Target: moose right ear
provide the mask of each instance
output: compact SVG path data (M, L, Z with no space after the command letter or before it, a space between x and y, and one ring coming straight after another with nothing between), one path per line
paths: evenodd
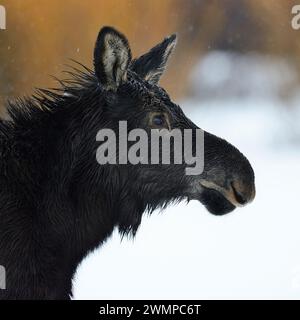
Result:
M154 84L158 83L166 67L167 62L176 45L176 35L174 34L169 37L165 39L160 43L153 48L148 52L137 59L133 60L131 64L130 68L135 72L142 78Z
M100 83L104 89L116 91L119 85L125 82L127 78L127 69L132 57L127 38L112 27L103 27L100 31L97 40L94 52L94 61L95 73Z

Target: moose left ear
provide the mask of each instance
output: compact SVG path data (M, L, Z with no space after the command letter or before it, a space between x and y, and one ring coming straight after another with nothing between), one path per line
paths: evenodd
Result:
M107 90L112 90L116 91L119 85L125 82L127 78L127 69L132 57L130 48L126 37L112 27L103 27L100 31L97 40L94 52L94 62L95 72L98 79L101 85Z
M159 80L165 69L168 59L176 45L176 37L175 33L169 37L165 39L160 43L153 48L147 53L143 55L137 59L133 60L131 64L130 69L137 73L139 76L153 84L158 84Z

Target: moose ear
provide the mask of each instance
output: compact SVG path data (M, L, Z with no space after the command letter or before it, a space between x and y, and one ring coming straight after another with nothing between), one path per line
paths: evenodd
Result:
M136 59L132 61L131 69L144 79L154 84L157 84L166 67L168 59L176 45L176 37L175 33L169 37L165 39L160 43L153 48L147 53Z
M116 91L119 85L125 82L127 78L127 72L128 66L131 60L131 51L129 47L128 41L126 37L112 27L104 27L100 30L95 47L94 54L94 61L95 73L101 85L107 90L112 90Z

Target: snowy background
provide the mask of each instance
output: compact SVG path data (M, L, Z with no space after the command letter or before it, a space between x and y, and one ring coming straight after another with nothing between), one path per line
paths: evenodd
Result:
M300 299L300 211L298 207L300 168L300 31L292 28L292 7L295 1L261 0L162 0L88 0L43 0L0 0L7 12L7 29L0 32L0 114L5 115L4 100L32 94L34 87L48 88L58 86L49 75L64 78L69 76L61 73L73 58L92 68L92 55L98 31L104 25L114 26L128 37L134 57L140 55L168 35L178 33L178 45L161 83L182 107L188 116L200 127L224 138L238 147L249 159L256 173L256 197L253 203L226 216L218 217L210 215L199 202L184 203L144 218L135 240L121 239L117 232L101 247L83 261L74 280L74 299L125 298L129 299L188 298L204 299L231 298L267 298Z
M256 175L256 197L253 203L228 215L219 217L209 214L201 204L195 201L170 207L162 213L156 212L150 217L145 216L135 239L121 239L117 232L99 249L82 262L74 281L74 299L275 299L300 299L300 211L298 207L300 172L300 97L294 67L285 60L257 54L241 54L217 51L212 51L202 58L190 77L191 85L189 96L180 103L184 111L200 127L224 138L239 148L251 162Z

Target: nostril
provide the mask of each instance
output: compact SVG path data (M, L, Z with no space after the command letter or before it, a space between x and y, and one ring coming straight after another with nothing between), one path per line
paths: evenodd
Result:
M242 205L246 204L247 202L247 201L246 197L242 195L242 194L237 191L233 183L234 182L231 182L231 186L235 197L239 204L240 203Z

